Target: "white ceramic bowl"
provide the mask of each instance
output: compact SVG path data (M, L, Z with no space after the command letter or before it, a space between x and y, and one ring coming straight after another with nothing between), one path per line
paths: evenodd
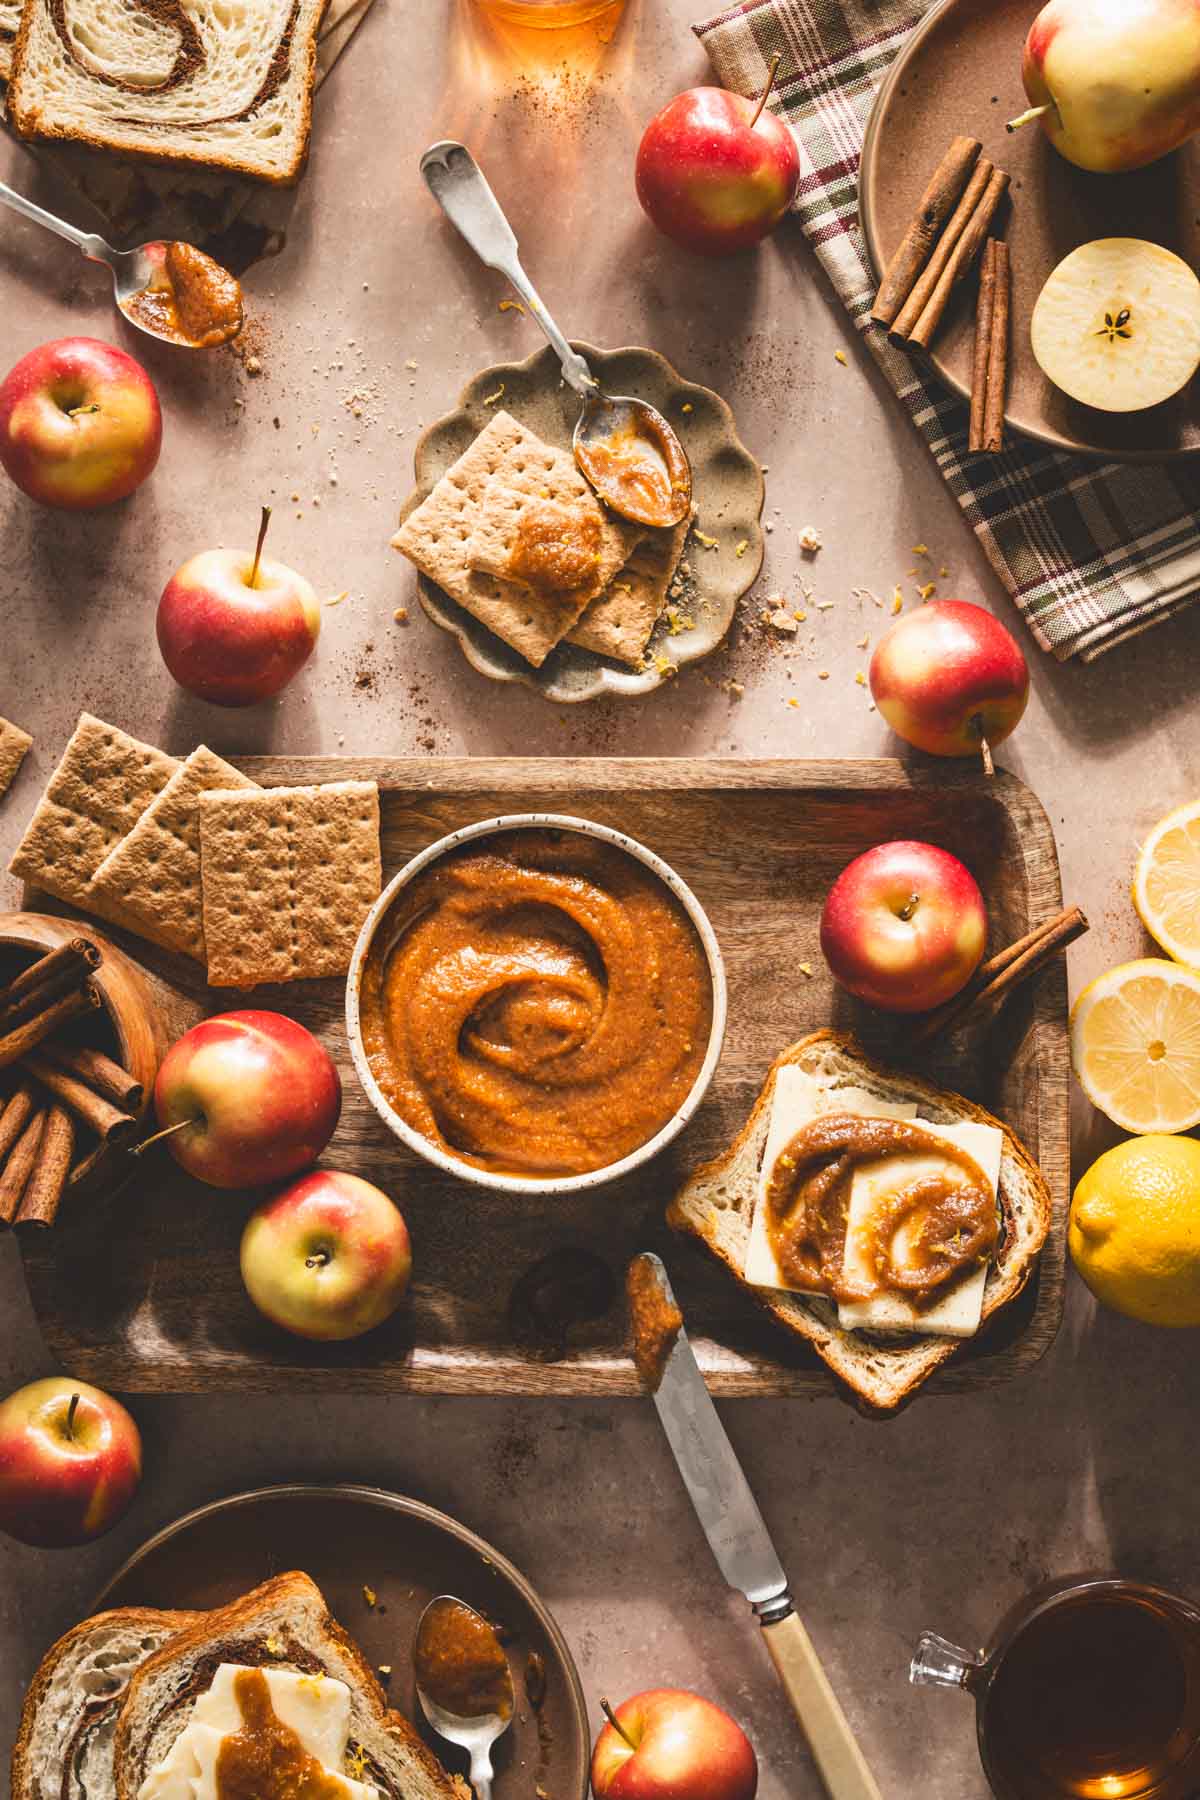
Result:
M462 1180L496 1191L520 1194L563 1194L582 1191L605 1184L643 1165L675 1139L697 1111L705 1095L722 1051L727 1011L727 989L722 955L712 926L692 891L667 863L643 845L619 831L585 819L551 813L524 813L491 818L462 828L437 841L414 857L386 886L362 926L350 964L346 995L346 1021L350 1050L357 1075L374 1108L392 1133L426 1162ZM712 992L712 1022L704 1060L689 1094L674 1116L645 1144L608 1167L565 1177L530 1177L492 1172L456 1158L414 1130L389 1104L370 1069L362 1042L359 1009L359 994L363 964L379 928L399 892L431 864L466 843L501 833L531 829L571 831L609 843L648 867L680 902L699 936L707 960Z

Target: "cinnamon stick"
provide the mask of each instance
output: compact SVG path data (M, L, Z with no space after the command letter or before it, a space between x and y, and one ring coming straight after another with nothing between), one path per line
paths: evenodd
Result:
M0 1225L11 1225L19 1209L26 1184L36 1162L47 1116L47 1109L41 1108L32 1114L12 1150L0 1175Z
M998 240L989 237L982 257L976 316L968 448L973 454L984 449L988 375L991 357L996 291L996 248Z
M940 324L953 289L968 272L986 240L993 219L1011 179L1007 173L988 164L987 180L970 214L941 263L935 277L930 279L933 262L922 278L891 335L895 339L903 320L906 326L904 340L911 346L927 349ZM921 308L914 321L909 317L909 310L919 298ZM942 248L940 244L934 258L939 258Z
M75 1138L75 1127L65 1107L55 1104L48 1109L35 1163L26 1183L14 1224L16 1230L45 1229L54 1223L69 1174Z
M986 191L994 166L990 159L981 155L974 165L966 187L930 258L889 331L892 342L905 343L919 319L958 242Z
M123 1111L135 1114L143 1100L143 1087L131 1074L102 1052L91 1047L48 1043L41 1047L40 1055L56 1067L76 1077Z
M1009 344L1011 301L1011 269L1009 247L1005 240L989 240L989 247L994 246L994 301L991 330L990 354L987 368L982 449L989 454L1001 453L1004 448L1004 424L1009 372Z
M904 305L962 195L981 152L980 140L957 135L935 171L921 199L917 214L887 266L871 314L872 321L885 326L891 326Z
M7 1032L26 1019L46 1009L52 1001L61 994L78 989L86 978L86 973L82 973L68 964L63 964L40 985L28 989L14 1000L0 1004L0 1035Z
M1040 971L1058 954L1089 929L1088 922L1080 907L1070 907L1043 923L981 965L972 986L921 1021L910 1034L910 1045L920 1047L951 1031L971 1012L998 1003L1007 993Z
M18 1061L66 1022L82 1013L100 1006L100 994L88 981L83 987L52 1001L48 1007L0 1036L0 1069Z
M43 956L24 970L0 992L0 1005L7 1006L25 994L65 975L69 978L67 985L78 985L99 967L102 959L100 951L90 940L76 938Z
M2 1166L24 1129L35 1107L34 1089L28 1082L23 1081L9 1097L0 1113L0 1166Z
M68 1106L104 1141L111 1142L131 1138L136 1130L136 1120L74 1075L56 1066L48 1057L33 1050L22 1059L22 1067L57 1099Z

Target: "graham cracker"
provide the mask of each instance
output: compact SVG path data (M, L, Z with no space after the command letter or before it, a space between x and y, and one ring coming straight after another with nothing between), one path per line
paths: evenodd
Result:
M15 778L25 757L33 742L32 736L21 728L4 718L0 718L0 798L5 794Z
M559 594L540 592L471 566L469 551L493 477L502 477L489 504L502 519L529 497L539 497L570 503L589 491L570 457L548 445L507 413L499 412L403 523L391 542L449 596L537 668L603 586L598 565L595 585ZM625 558L625 550L613 565L615 570Z
M345 974L362 923L382 887L378 791L375 783L341 782L312 786L203 792L198 796L202 870L203 920L210 985L236 987Z
M141 935L169 949L177 950L199 961L205 962L198 805L200 793L209 790L257 789L258 785L203 745L190 754L126 835L104 859L93 878L92 889Z
M616 574L606 591L593 602L568 633L568 642L636 667L640 665L678 564L691 522L687 517L674 527L650 531L636 546L624 567Z
M92 888L92 878L111 849L132 830L138 819L180 766L177 760L84 712L9 865L10 873L65 901L121 924L121 919Z

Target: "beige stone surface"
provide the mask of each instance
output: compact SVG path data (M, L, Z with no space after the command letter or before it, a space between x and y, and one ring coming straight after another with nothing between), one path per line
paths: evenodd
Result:
M138 345L159 386L167 423L156 477L129 505L88 517L45 513L1 486L0 711L36 730L23 795L40 791L83 707L180 756L203 740L220 752L871 755L896 748L855 682L884 617L850 588L906 592L945 566L938 591L982 601L1022 628L907 422L880 383L794 228L734 262L698 263L656 237L637 211L631 168L640 126L672 93L707 76L689 26L700 0L650 0L629 13L594 79L487 67L465 40L453 9L380 1L319 98L311 170L294 199L285 251L246 280L259 376L237 359ZM455 135L471 143L517 223L525 262L569 332L607 344L648 343L732 401L745 439L768 466L768 561L755 600L816 590L790 657L750 630L707 673L745 685L739 700L695 671L646 701L568 711L481 681L418 609L413 571L388 548L417 435L481 365L532 353L540 335L441 222L415 171L426 143ZM926 1625L977 1644L1011 1601L1044 1575L1107 1565L1199 1591L1194 1541L1200 1365L1192 1333L1157 1335L1097 1309L1076 1281L1057 1347L1027 1380L993 1394L926 1400L891 1424L868 1424L834 1401L723 1406L816 1643L890 1800L984 1800L967 1702L906 1686L910 1647ZM133 1513L112 1536L84 1552L48 1554L0 1543L0 1751L10 1741L25 1673L133 1545L182 1510L221 1492L295 1475L377 1481L434 1501L488 1535L540 1585L575 1649L591 1704L660 1683L700 1688L743 1719L762 1756L761 1800L818 1800L820 1792L743 1601L720 1585L648 1405L312 1398L302 1419L270 1397L136 1401L150 1473ZM1000 754L1045 800L1061 844L1066 892L1090 913L1093 932L1070 954L1073 986L1144 945L1126 890L1138 836L1161 812L1200 791L1200 725L1195 704L1199 611L1088 667L1058 667L1030 648L1035 690L1022 731ZM331 598L317 656L280 700L236 714L209 708L175 690L154 647L153 608L167 576L196 550L253 543L260 501L276 505L271 548ZM107 276L34 227L6 219L0 245L5 357L69 331L135 342L107 308ZM46 1369L11 1240L0 1243L0 1392ZM2 147L0 176L63 206L24 151ZM1076 1099L1078 1166L1112 1138ZM15 795L0 815L0 852L6 862L25 819ZM811 522L825 542L815 559L800 556L796 533Z

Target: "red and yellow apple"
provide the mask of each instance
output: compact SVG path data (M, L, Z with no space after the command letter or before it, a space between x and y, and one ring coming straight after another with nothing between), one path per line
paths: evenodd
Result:
M103 1391L61 1375L31 1382L0 1403L0 1530L21 1542L42 1547L68 1547L88 1542L109 1530L127 1510L139 1487L142 1469L141 1437L134 1421L122 1405Z
M906 742L930 754L947 757L979 756L985 744L991 749L1010 735L1026 710L1030 674L1023 653L1011 634L991 613L971 603L950 599L930 602L898 620L879 642L870 665L870 687L875 704L888 725Z
M636 163L636 188L641 207L662 233L690 250L709 255L726 255L756 244L776 227L792 203L800 174L796 143L787 124L756 101L719 88L699 87L680 94L652 119L641 140Z
M1031 109L1010 123L1010 131L1037 118L1050 141L1067 160L1090 172L1118 172L1139 168L1170 153L1200 129L1200 9L1194 0L1049 0L1032 24L1023 49L1022 76Z
M149 476L159 457L162 433L161 413L155 388L145 370L123 350L95 339L74 336L45 343L19 359L0 385L0 462L13 481L33 500L63 509L88 510L126 499Z
M306 662L317 642L321 620L320 605L312 586L291 568L261 555L270 511L265 509L255 552L215 549L194 555L175 572L162 593L157 612L157 639L165 664L178 684L197 697L217 705L237 707L255 704L280 692Z
M166 1142L176 1160L191 1174L211 1186L232 1190L282 1180L313 1163L331 1138L338 1122L342 1100L340 1079L329 1053L305 1027L276 1011L250 1010L217 1015L201 1022L176 1042L162 1062L155 1085L156 1114Z
M839 875L826 898L820 925L821 947L834 978L854 996L884 1010L902 1013L920 1012L938 1006L958 993L976 970L986 944L987 916L980 889L967 867L951 853L924 841L899 840L876 846L853 860Z
M754 1800L758 1783L757 1758L742 1728L723 1710L701 1696L683 1690L655 1689L636 1695L617 1708L596 1739L591 1764L592 1788L599 1800Z
M357 1337L379 1325L397 1309L408 1288L412 1263L409 1233L399 1209L379 1188L353 1174L317 1168L267 1200L248 1220L241 1243L241 1274L251 1301L268 1319L298 1336L319 1341L339 1341Z

